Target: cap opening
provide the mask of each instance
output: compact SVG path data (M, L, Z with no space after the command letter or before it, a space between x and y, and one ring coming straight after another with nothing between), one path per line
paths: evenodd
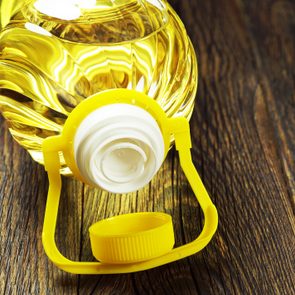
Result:
M117 144L112 147L102 156L101 165L101 170L103 174L108 180L119 183L129 182L136 177L140 177L144 171L146 160L147 162L147 157L145 153L141 148L134 144L130 143L120 143L122 144Z

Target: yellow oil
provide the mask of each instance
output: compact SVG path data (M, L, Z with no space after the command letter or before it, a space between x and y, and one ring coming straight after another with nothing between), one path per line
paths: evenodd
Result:
M12 15L14 15L16 11L17 11L24 5L24 1L22 0L0 0L0 29L4 28L9 22Z
M197 68L194 50L181 21L166 1L154 0L145 1L141 0L111 0L93 1L86 7L81 7L79 16L72 20L72 15L48 15L37 10L36 0L27 2L12 18L0 35L0 110L7 121L12 136L29 151L34 160L42 164L43 160L41 149L43 139L49 136L60 134L68 115L81 101L94 94L107 89L120 88L134 89L147 94L159 103L169 117L182 116L190 118L193 108L197 85ZM65 164L62 173L69 173Z

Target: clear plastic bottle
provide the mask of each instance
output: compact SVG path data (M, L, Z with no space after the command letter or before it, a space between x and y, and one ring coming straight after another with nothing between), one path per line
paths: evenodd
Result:
M43 157L41 147L44 138L61 133L65 121L68 115L81 101L94 94L108 89L121 88L133 89L146 94L155 99L161 106L169 117L182 116L190 118L193 108L197 85L197 67L195 53L182 22L168 3L163 0L90 0L28 0L12 18L0 35L0 110L8 123L9 129L15 140L28 150L34 160L43 164ZM70 173L65 164L62 173Z

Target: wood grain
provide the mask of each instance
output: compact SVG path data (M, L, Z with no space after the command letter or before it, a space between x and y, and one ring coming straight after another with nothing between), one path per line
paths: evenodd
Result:
M83 276L71 275L60 271L47 260L41 245L41 234L48 183L46 175L42 167L33 162L25 151L12 141L4 121L0 118L0 294L268 294L295 294L295 237L294 208L295 190L295 146L294 51L295 1L266 0L262 1L228 0L185 1L170 1L184 21L198 54L200 74L197 104L191 123L193 142L193 159L209 192L218 209L220 221L218 231L210 245L202 252L189 258L151 270L134 274L99 276ZM176 152L172 149L158 174L151 184L138 193L119 196L88 187L74 180L64 179L63 192L58 223L57 240L64 254L73 259L92 260L87 227L97 220L122 213L144 211L163 211L172 214L177 245L192 241L200 231L202 220L200 209L181 170Z

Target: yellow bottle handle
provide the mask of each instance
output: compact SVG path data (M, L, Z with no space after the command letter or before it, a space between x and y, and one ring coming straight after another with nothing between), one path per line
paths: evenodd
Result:
M127 273L145 270L172 262L189 256L201 250L209 243L217 228L218 220L218 216L217 211L208 194L193 164L190 151L191 147L189 124L185 118L167 118L165 123L167 135L174 134L176 148L179 154L181 166L190 184L204 214L204 225L202 231L196 240L182 246L170 250L172 239L169 235L169 228L164 228L162 232L158 232L158 236L166 234L168 238L167 245L162 255L138 262L126 263L84 262L71 261L62 255L58 249L55 242L55 232L59 203L62 184L61 181L59 151L63 151L65 140L62 135L48 138L44 141L43 148L45 163L45 167L48 173L49 181L49 188L44 220L42 239L43 245L46 253L50 259L55 264L61 269L71 273L82 274L104 274ZM139 253L140 257L145 257L148 251L143 244L135 250ZM138 232L146 238L148 236L143 232ZM166 244L164 239L161 244ZM120 247L120 241L116 247ZM133 244L125 244L129 246ZM136 213L140 216L141 213Z

